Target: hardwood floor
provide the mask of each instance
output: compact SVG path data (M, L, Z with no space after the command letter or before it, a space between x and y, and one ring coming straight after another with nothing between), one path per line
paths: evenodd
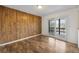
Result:
M26 40L19 42L7 45L0 47L0 52L3 53L27 53L25 52L30 53L65 53L63 52L72 53L78 53L79 52L79 48L78 50L77 45L70 43L58 40L54 38L43 36L39 36Z

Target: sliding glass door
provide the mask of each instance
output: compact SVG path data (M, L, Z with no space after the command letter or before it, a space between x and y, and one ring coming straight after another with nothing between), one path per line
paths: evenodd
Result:
M55 21L50 20L49 23L49 33L53 35L55 35Z
M59 35L63 37L64 39L66 35L66 23L64 19L61 19L60 22L60 34Z
M63 38L65 38L66 34L66 28L65 23L66 25L65 19L55 19L57 20L51 19L53 20L49 20L49 33L50 35L59 36Z

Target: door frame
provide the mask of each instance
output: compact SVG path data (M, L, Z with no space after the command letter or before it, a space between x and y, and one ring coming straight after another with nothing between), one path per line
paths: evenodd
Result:
M51 36L62 40L67 41L67 17L60 17L58 18L52 18L48 20L48 28L49 36ZM65 19L65 23L66 21L65 26L65 35L66 33L65 38L63 38L59 35L56 35L56 25L55 28L55 35L50 34L50 22L51 20L56 21L58 19ZM56 24L56 23L55 22L55 24Z

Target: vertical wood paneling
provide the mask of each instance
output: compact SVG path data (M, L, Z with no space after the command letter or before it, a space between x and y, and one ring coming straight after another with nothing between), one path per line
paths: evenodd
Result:
M3 8L2 11L3 9L2 21L2 25L1 23L2 27L2 32L1 30L2 34L2 35L1 39L3 40L4 43L7 39L8 41L8 33L7 35L8 30L6 29L9 29L5 27L8 27L8 23L6 19L8 18L6 12L7 14L7 8Z
M23 32L22 34L23 29L22 31L23 27L22 25L23 23L23 18L22 20L23 14L18 12L17 13L17 39L22 38Z
M40 17L34 16L34 34L40 33L41 31L41 21L40 23L41 18ZM39 26L39 24L40 24L40 25Z
M23 38L34 35L42 33L41 32L41 17L33 15L19 11L12 9L0 6L0 16L1 14L0 19L0 30L1 34L0 35L0 39L1 41L0 42L6 42L14 40Z
M38 17L38 33L41 33L41 17ZM39 24L40 24L40 25L39 26Z
M5 8L3 8L3 12L2 21L2 40L5 42L12 40L15 40L16 38L16 11L11 9Z
M1 40L2 35L1 34L2 34L1 30L1 26L2 16L2 7L0 7L0 41L2 42L2 38Z
M29 36L28 25L28 15L24 13L18 12L17 13L17 39L23 38Z
M29 15L29 23L28 21L29 29L29 35L32 36L33 34L33 22L34 24L33 16L31 15ZM31 17L30 18L30 16L31 16Z
M24 32L23 31L24 34L23 35L24 37L28 37L29 35L28 24L28 14L24 14L23 19L23 20ZM26 16L27 16L27 17L26 18Z
M1 33L1 26L2 14L2 7L0 7L0 35Z

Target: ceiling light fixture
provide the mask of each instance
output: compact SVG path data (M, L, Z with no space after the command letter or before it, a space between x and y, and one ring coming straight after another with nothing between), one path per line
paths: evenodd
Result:
M37 9L42 9L42 6L40 5L36 6L39 8Z

